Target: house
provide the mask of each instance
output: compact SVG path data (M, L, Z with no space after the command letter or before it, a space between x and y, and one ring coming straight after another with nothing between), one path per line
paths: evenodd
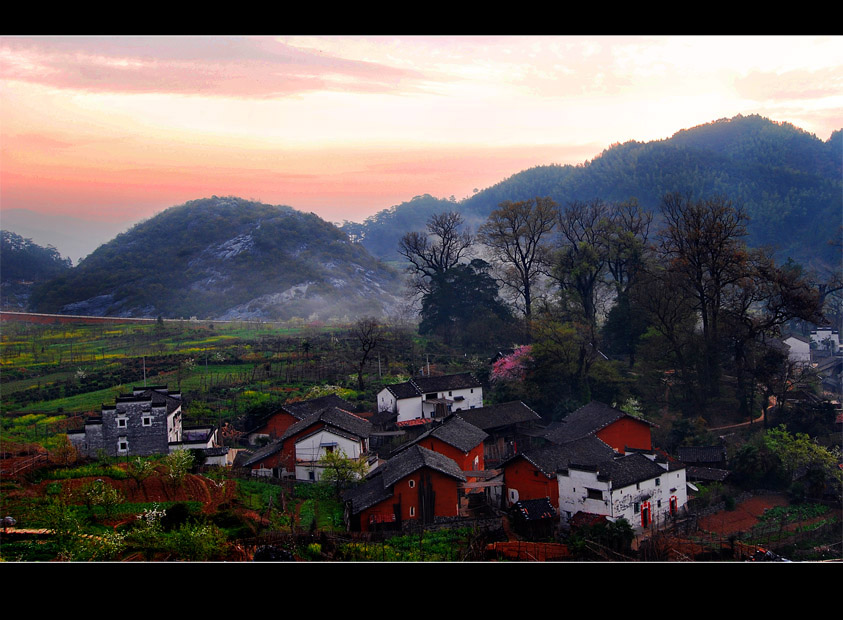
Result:
M792 334L782 341L786 348L788 358L791 362L799 364L810 364L811 360L811 340L796 334Z
M429 524L456 519L459 514L459 489L466 479L458 464L446 456L418 445L414 445L390 458L369 476L366 481L344 493L345 517L348 529L353 531L398 530L409 524Z
M549 499L545 498L520 501L513 506L514 526L517 531L531 538L549 538L553 536L558 522L557 510Z
M558 509L559 505L559 485L556 472L573 464L593 466L613 459L617 452L596 436L587 436L564 444L552 444L539 448L526 451L515 455L502 464L503 480L506 496L505 507L511 507L522 501L548 498L552 505Z
M691 466L715 468L725 468L727 461L727 455L725 446L721 445L715 446L679 446L677 449L677 456L678 460L687 466Z
M113 405L102 405L100 416L88 418L82 430L68 432L68 438L81 454L92 458L102 454L109 456L146 456L154 454L167 454L172 450L183 449L216 448L216 430L211 428L190 428L186 435L182 425L182 401L180 392L170 392L166 386L133 387L132 393L118 397Z
M414 445L419 445L433 451L443 454L456 462L462 471L481 471L485 469L483 442L488 436L484 431L467 422L459 414L454 414L445 419L434 421L432 427L416 438L393 451L391 457Z
M810 337L812 348L817 350L822 355L836 355L840 348L840 340L838 331L830 328L819 328L811 332Z
M413 446L420 446L448 457L456 463L466 478L463 490L460 494L460 516L468 516L474 510L488 503L486 492L489 486L485 484L488 477L485 467L484 456L484 441L487 436L485 432L462 419L459 414L453 414L444 420L434 420L431 427L427 431L393 451L390 458Z
M340 451L351 459L364 460L372 466L376 464L369 451L368 437L371 431L371 422L357 415L337 407L326 407L289 426L279 439L256 451L244 464L257 476L292 477L301 481L320 481L324 468L322 461L327 453Z
M311 415L328 407L336 407L348 411L354 409L353 405L335 394L325 396L307 400L284 404L276 411L265 418L254 428L248 432L249 443L254 445L255 443L271 441L280 438L288 428L297 422Z
M552 443L561 444L592 435L597 437L622 454L628 449L652 450L651 429L652 423L600 402L593 401L588 404L572 412L545 434L545 438Z
M543 436L546 431L541 416L521 401L512 401L461 411L458 416L487 433L487 437L484 443L484 456L486 468L495 468L509 458L517 453L545 443Z
M396 413L398 423L410 420L443 417L452 412L483 407L482 385L470 372L450 375L418 377L402 383L387 386L378 393L378 411Z
M687 504L687 487L685 466L668 461L658 463L655 455L641 452L630 452L613 458L595 466L590 466L571 463L557 474L559 489L559 509L562 525L566 528L578 513L600 515L612 520L625 519L637 532L659 525L683 512Z

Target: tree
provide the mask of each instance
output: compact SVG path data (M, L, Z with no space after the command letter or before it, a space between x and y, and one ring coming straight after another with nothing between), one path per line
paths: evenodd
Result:
M168 479L170 480L175 488L181 485L184 479L190 471L193 466L194 458L190 451L186 450L175 450L167 455L163 461Z
M511 322L512 316L505 304L499 299L497 282L489 275L489 264L480 259L475 259L467 264L461 264L431 278L429 290L422 298L419 329L420 334L436 333L448 344L471 346L478 344L488 344L490 335L502 332L501 328Z
M361 460L349 458L342 449L326 452L320 462L320 466L324 468L321 479L324 482L333 484L338 491L362 479L368 471L368 465L365 460Z
M481 243L488 247L493 257L501 266L501 283L512 291L517 299L528 324L532 315L534 288L541 274L546 273L549 262L548 250L544 241L556 224L556 203L549 198L537 198L529 200L517 202L504 201L490 215L487 221L478 231L478 237Z
M372 351L380 344L383 334L381 329L376 319L371 317L366 317L356 321L352 328L353 333L356 340L359 356L357 378L358 390L364 390L363 372L367 361Z
M560 244L555 254L554 267L551 274L559 286L566 311L572 315L576 316L590 328L592 339L596 339L595 329L598 305L597 300L598 290L603 281L608 262L608 245L607 240L609 211L607 205L599 200L589 202L572 202L558 213L558 227L560 234Z
M399 242L399 253L409 261L410 265L408 269L413 277L413 282L416 292L423 294L429 291L429 283L435 277L439 277L457 265L467 257L474 243L472 236L467 231L461 230L464 224L462 216L454 211L432 215L428 220L425 232L407 232Z
M695 201L678 193L665 195L662 202L662 214L664 222L658 243L658 253L665 268L678 275L676 294L684 294L694 300L696 311L702 326L704 364L703 371L703 385L708 395L719 395L722 348L720 340L721 320L725 301L729 288L738 284L748 273L748 256L743 240L746 235L746 225L748 218L742 209L723 197Z
M150 477L155 471L155 466L153 462L147 459L141 457L137 457L128 463L126 470L127 475L134 480L135 483L138 490L140 490L144 480Z

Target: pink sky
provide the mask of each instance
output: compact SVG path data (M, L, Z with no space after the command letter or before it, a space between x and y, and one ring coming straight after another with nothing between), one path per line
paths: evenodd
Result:
M482 36L339 37L3 37L0 41L0 206L130 223L177 204L213 195L234 195L315 212L329 221L358 220L423 193L460 199L533 165L582 163L616 142L665 139L681 129L740 114L757 114L793 124L824 139L843 126L843 39L839 37L489 37Z

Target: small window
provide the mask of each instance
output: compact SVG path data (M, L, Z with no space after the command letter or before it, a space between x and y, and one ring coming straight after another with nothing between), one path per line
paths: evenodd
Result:
M152 418L149 416L144 416L142 419L142 426L146 427L150 427L152 424Z
M660 478L656 478L655 480L655 484L656 486L660 486Z
M636 502L635 502L633 506L634 508L634 514L638 514L640 511L640 503Z
M411 488L415 488L415 480L411 479L408 482L409 487Z
M449 391L448 394L450 396L452 396L452 391Z
M127 419L125 418L117 418L117 426L120 428L126 428L127 424Z
M588 499L592 499L601 500L603 499L603 495L601 490L587 488L586 490Z
M413 506L412 505L409 509L409 515L410 517L414 517L415 515L415 507Z
M126 438L120 438L118 441L118 451L121 452L127 452L128 450L128 442Z

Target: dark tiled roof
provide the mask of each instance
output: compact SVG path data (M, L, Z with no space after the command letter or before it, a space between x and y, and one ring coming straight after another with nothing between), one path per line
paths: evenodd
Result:
M250 466L259 462L265 458L280 451L283 445L281 441L274 441L257 450L244 461L242 465L246 467Z
M398 399L415 398L427 393L449 391L470 388L481 387L482 385L470 372L450 375L417 377L403 383L395 384L385 387Z
M548 497L539 499L522 500L517 502L514 507L525 520L530 521L555 518L557 514Z
M692 481L697 480L722 482L729 476L730 472L727 470L715 468L692 466L688 466L686 470L688 480Z
M451 374L450 375L417 377L411 380L418 388L422 393L437 392L470 388L481 387L481 383L470 373Z
M298 402L284 404L280 409L286 412L301 420L311 415L328 407L337 407L348 411L354 408L352 404L335 394L331 394L325 396Z
M404 446L397 449L396 453L429 437L434 437L463 452L468 452L483 442L489 436L485 432L464 420L459 415L453 414L440 423L434 422L434 427L428 430Z
M598 471L598 476L606 476L611 479L613 488L622 488L636 483L655 478L663 474L666 470L643 454L639 453L634 453L621 456L599 466Z
M726 451L724 446L681 446L677 448L677 453L679 460L685 463L712 462L718 462L726 459Z
M490 405L479 408L458 411L458 415L471 424L485 430L501 427L524 422L541 422L541 416L522 402L517 401Z
M432 469L461 481L466 481L462 471L456 463L448 457L420 446L416 445L403 451L382 465L382 474L385 486L391 486L396 482L424 466Z
M356 514L392 496L394 484L424 466L461 481L465 481L465 477L455 462L450 458L419 446L413 446L398 454L376 469L368 480L344 493L343 498L351 503L351 514Z
M609 462L616 456L616 452L609 446L594 436L590 436L564 444L554 444L528 451L510 458L507 463L519 458L523 458L532 464L549 477L555 477L557 471L576 465L582 467L594 468L601 464Z
M372 427L371 422L348 411L335 407L328 407L314 413L290 426L281 437L281 441L319 422L346 431L360 438L365 438L370 435Z
M624 417L628 417L652 425L647 421L628 414L618 409L597 401L593 401L588 404L572 412L544 436L550 441L557 443L562 443L594 434L614 422Z
M344 492L342 496L344 501L351 503L351 513L356 514L387 499L393 495L392 487L385 487L382 476L378 474L356 486Z
M181 392L171 392L164 386L151 386L146 388L142 387L133 387L133 393L130 395L124 395L117 398L115 402L127 402L150 401L154 407L166 406L167 414L170 414L182 405L181 396Z

